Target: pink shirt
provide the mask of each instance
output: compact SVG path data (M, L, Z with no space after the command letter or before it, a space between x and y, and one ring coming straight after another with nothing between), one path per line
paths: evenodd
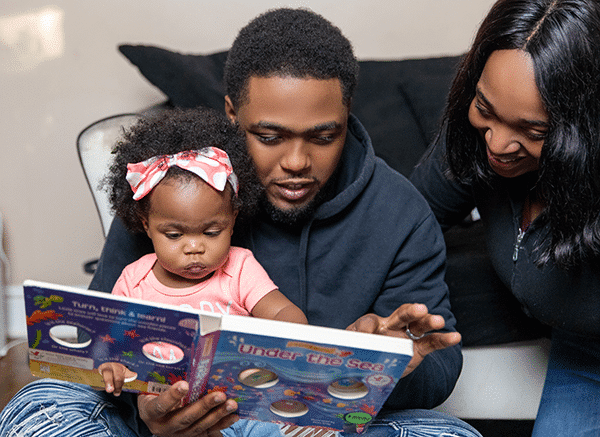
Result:
M147 300L157 303L163 303L218 313L241 315L249 315L257 302L270 292L277 288L268 275L249 250L237 247L231 247L228 259L222 268L218 269L211 278L194 286L186 288L169 288L159 282L152 271L157 258L154 253L146 255L125 268L113 288L112 294Z

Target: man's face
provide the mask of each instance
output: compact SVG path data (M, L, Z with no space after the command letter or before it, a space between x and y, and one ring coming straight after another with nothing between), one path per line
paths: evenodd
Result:
M245 134L248 151L255 165L257 173L265 189L268 201L276 210L292 215L309 207L319 192L332 175L341 157L347 132L348 108L343 104L341 83L338 79L319 80L288 77L251 77L248 86L247 98L236 110L226 96L226 113L232 122L237 122Z

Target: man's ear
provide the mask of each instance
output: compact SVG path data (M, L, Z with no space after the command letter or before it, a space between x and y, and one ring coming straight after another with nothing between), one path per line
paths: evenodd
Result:
M236 111L233 104L232 103L230 98L227 94L225 97L225 113L231 123L235 123L237 116Z

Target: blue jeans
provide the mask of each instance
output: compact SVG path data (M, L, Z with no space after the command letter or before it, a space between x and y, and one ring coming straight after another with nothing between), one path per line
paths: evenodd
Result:
M406 410L398 412L381 414L376 418L365 432L360 434L304 432L296 434L292 431L288 432L285 427L281 430L279 426L272 423L241 420L222 432L224 437L274 437L283 436L296 437L300 436L311 437L340 437L352 435L370 437L482 437L479 433L469 425L456 418L438 412L426 410Z
M552 333L552 343L547 374L533 433L533 437L551 437L555 436L588 437L600 435L600 341L554 329Z
M110 402L108 396L87 386L66 382L47 379L42 379L28 385L19 391L0 414L0 437L29 437L36 436L55 437L70 436L101 437L113 436L134 437L138 436L125 423L119 412L127 409Z
M25 387L14 397L0 414L0 437L47 437L54 436L67 437L74 436L78 437L115 436L134 437L145 435L134 431L135 421L131 407L124 405L116 405L113 397L86 386L56 380L44 379L33 382ZM444 414L425 410L407 410L378 417L364 435L374 437L393 436L412 437L449 436L462 437L481 437L479 433L467 424L457 419ZM241 420L223 432L224 436L256 437L284 435L276 424Z

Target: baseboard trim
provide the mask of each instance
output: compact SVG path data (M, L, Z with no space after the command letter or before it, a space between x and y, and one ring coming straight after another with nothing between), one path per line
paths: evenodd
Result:
M8 338L16 339L25 338L26 336L26 322L23 293L23 287L20 285L10 285L5 288L6 305L7 334Z

